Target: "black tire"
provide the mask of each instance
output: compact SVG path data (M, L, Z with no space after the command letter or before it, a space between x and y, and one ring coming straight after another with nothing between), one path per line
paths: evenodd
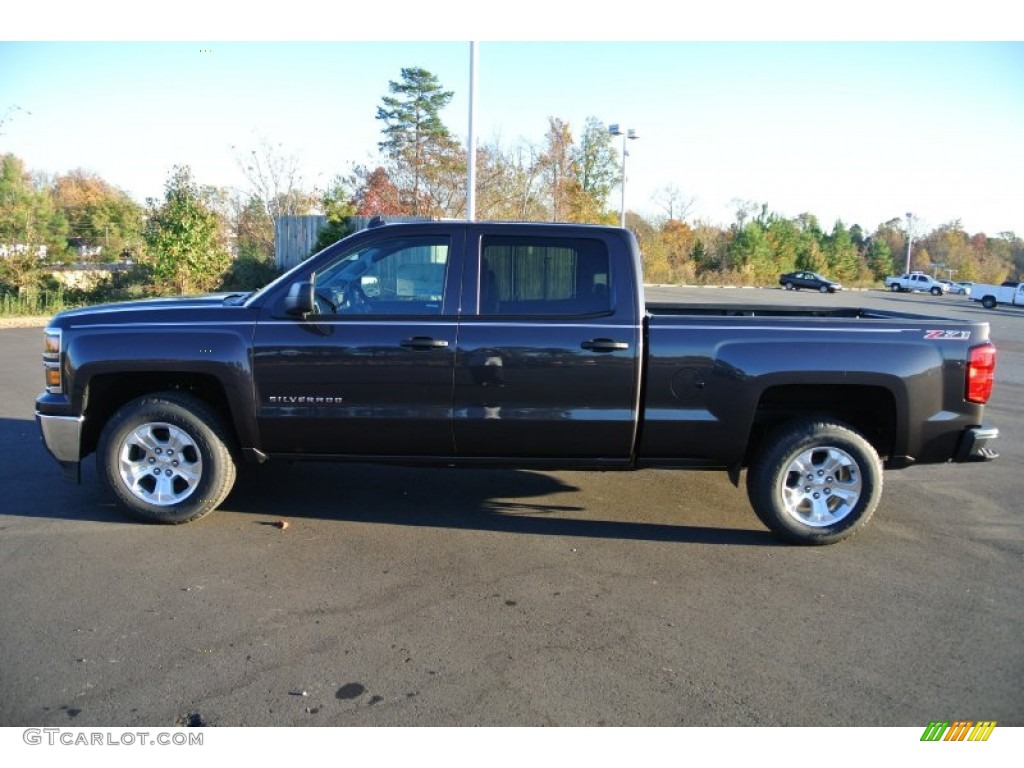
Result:
M940 296L943 294L943 290L938 287L934 287L930 289L931 294L935 296Z
M787 282L785 285L785 289L788 290L794 290L795 285L791 282Z
M779 538L793 543L818 545L835 543L854 534L864 526L874 513L881 495L883 483L882 464L876 451L866 439L848 426L830 421L804 420L780 428L770 435L750 465L747 475L748 496L758 518Z
M994 296L988 295L982 298L981 302L984 308L989 309L993 309L997 306L997 302Z
M178 524L198 519L217 508L230 492L236 478L236 463L231 451L228 434L216 412L200 399L184 393L164 392L138 398L122 406L103 428L98 446L97 467L102 482L132 515L148 522Z
M819 287L819 289L820 293L824 294L829 292L829 290L830 290L828 286L823 285Z
M890 290L893 292L897 292L897 293L901 291L901 289L899 285L894 283L890 285Z

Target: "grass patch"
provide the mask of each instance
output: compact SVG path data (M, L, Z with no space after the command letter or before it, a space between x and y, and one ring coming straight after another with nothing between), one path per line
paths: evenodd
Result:
M85 304L81 301L72 301L62 289L54 289L19 293L7 292L0 294L0 317L45 316L51 316L62 311L79 307Z

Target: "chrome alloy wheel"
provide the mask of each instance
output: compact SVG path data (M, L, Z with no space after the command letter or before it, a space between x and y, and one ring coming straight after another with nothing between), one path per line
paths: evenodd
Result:
M784 512L804 525L812 527L823 527L832 525L842 520L852 512L861 496L863 488L858 464L850 454L836 447L820 446L802 452L794 456L780 479L779 491Z
M194 439L186 432L173 424L154 422L140 425L124 437L118 449L118 472L125 487L137 498L152 505L163 506L173 505L189 497L195 490L202 477L203 467L200 451Z

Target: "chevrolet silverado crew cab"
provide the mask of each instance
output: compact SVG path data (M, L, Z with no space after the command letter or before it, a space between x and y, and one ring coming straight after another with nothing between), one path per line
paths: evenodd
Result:
M924 463L988 461L998 430L984 425L983 410L992 388L996 353L985 324L851 308L757 308L733 305L645 304L637 241L624 229L564 224L428 222L377 226L340 240L253 294L161 299L80 309L57 314L44 333L45 392L35 402L45 446L74 480L84 457L95 452L100 479L129 512L145 520L182 524L217 509L233 486L237 463L300 459L517 468L620 470L654 467L727 470L737 486L745 469L748 497L760 521L785 540L828 544L856 532L872 516L882 491L883 471Z

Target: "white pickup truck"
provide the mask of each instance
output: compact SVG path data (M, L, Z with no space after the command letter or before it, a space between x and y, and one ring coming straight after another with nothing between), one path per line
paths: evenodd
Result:
M942 295L944 291L942 284L931 276L921 272L914 272L897 277L886 277L885 286L893 292L910 292L915 291L928 292L937 296Z
M971 290L971 300L980 301L985 308L992 309L1001 304L1024 306L1024 283L1013 281L1006 281L1000 285L974 283Z

